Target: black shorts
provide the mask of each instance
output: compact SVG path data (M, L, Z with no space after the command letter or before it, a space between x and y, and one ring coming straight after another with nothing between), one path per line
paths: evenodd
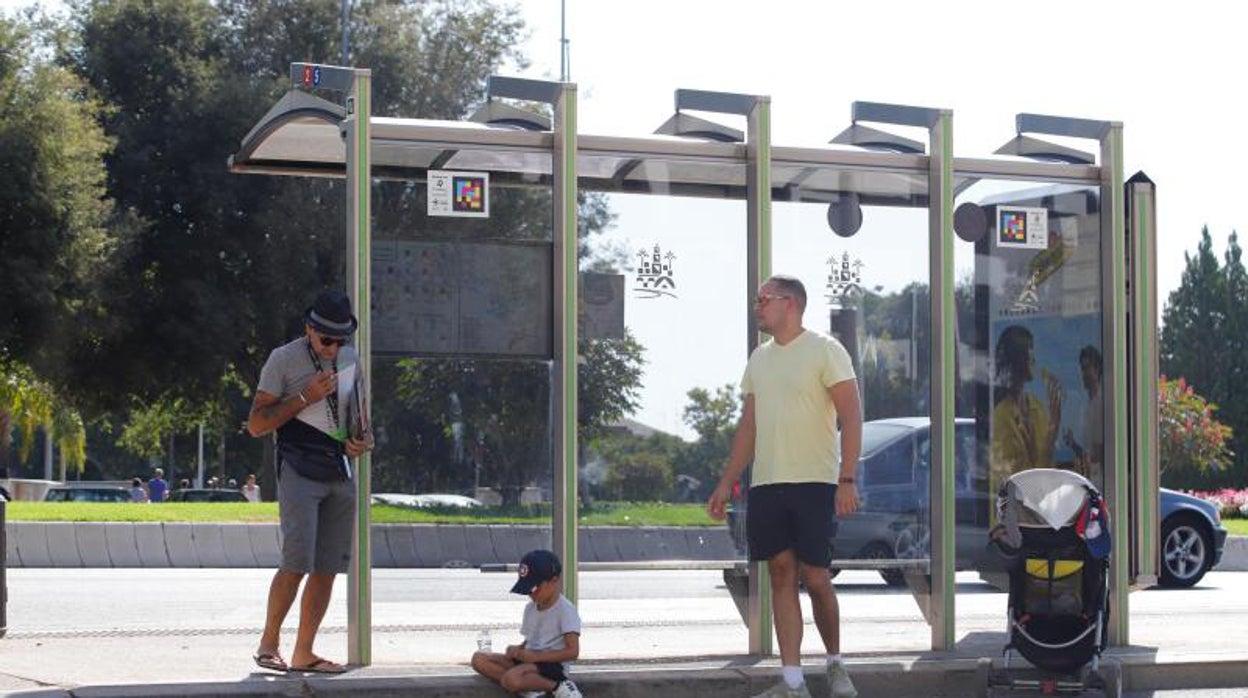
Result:
M836 531L835 506L836 485L825 483L778 483L751 487L748 492L747 513L747 535L750 559L756 561L768 560L787 549L794 550L799 561L808 565L827 567L831 559L831 543Z
M567 680L564 665L557 662L538 662L536 665L541 676L557 683Z

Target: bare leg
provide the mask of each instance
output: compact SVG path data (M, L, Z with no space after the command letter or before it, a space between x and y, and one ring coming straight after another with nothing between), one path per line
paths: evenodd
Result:
M536 665L531 663L517 665L505 672L501 679L500 684L502 688L513 693L518 693L524 691L552 691L559 685L554 681L541 676Z
M474 653L471 659L471 666L478 673L496 682L500 682L504 673L516 666L516 662L503 654L480 651Z
M275 574L271 583L268 598L265 626L258 648L258 653L265 654L279 655L281 628L298 591L299 585L303 577L302 573L289 572L279 569Z
M309 575L302 594L300 620L295 647L291 657L291 667L308 666L318 659L313 650L313 645L320 625L326 612L332 593L333 586L336 574L313 573Z
M839 602L828 570L821 567L801 564L801 574L812 603L814 619L828 654L840 654L839 611Z
M779 646L782 666L800 666L800 650L803 632L803 626L798 585L798 562L794 551L790 549L777 554L768 561L768 567L771 579L774 624Z

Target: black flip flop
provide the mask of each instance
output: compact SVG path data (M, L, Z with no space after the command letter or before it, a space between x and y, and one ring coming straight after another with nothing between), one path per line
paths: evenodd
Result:
M289 668L285 661L277 653L261 652L253 655L253 659L258 667L279 672L287 672Z
M347 667L323 658L318 658L310 664L305 666L290 666L289 671L298 672L329 674L341 674L348 671Z

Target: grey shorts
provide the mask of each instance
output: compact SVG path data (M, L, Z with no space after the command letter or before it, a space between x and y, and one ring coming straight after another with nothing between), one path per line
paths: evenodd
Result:
M277 488L282 539L282 571L301 573L346 573L349 567L355 512L355 484L351 481L320 482L303 477L290 467L282 467Z

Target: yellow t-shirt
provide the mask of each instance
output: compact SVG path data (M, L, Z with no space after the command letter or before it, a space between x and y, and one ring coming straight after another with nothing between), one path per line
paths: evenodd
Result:
M756 348L749 360L741 385L743 394L754 396L756 433L752 477L752 485L788 482L836 482L840 471L839 440L835 427L836 411L827 389L835 384L856 378L848 351L836 339L809 329L783 346L770 340Z

